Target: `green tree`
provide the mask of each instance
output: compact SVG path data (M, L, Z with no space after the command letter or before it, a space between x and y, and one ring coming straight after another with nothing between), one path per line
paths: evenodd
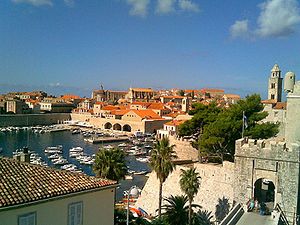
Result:
M96 175L96 176L109 179L118 181L124 178L127 172L127 167L125 161L125 153L121 150L118 148L117 148L110 150L104 149L100 149L97 154L96 157L95 162L93 166L93 170Z
M193 224L192 223L192 203L195 195L197 194L200 187L200 181L201 177L200 177L198 172L196 172L196 168L192 168L185 170L181 169L181 177L179 182L180 184L181 190L187 195L189 203L189 215L188 213L189 225Z
M230 207L229 200L223 196L223 198L219 198L218 200L218 204L216 206L215 217L218 222L221 222L226 216L229 212Z
M210 212L206 210L202 211L203 210L199 210L198 212L194 214L193 219L193 225L211 225L213 224L212 220L213 216L212 217L212 212Z
M178 93L179 96L184 96L185 94L184 90L179 90Z
M224 155L229 156L229 160L233 160L234 153L235 147L235 140L242 138L243 115L243 111L248 120L248 126L244 134L252 138L269 138L277 134L278 130L278 124L268 123L258 123L267 116L268 113L262 111L263 107L260 96L256 94L250 96L248 95L245 99L238 101L238 103L230 106L229 108L220 112L215 120L211 122L206 124L203 129L203 133L198 141L198 145L200 150L200 154L208 155L213 154L219 155L223 159Z
M179 196L175 196L171 195L170 197L164 199L167 203L162 206L162 208L164 211L163 215L169 225L186 225L188 220L188 208L187 204L188 200L187 196L182 196L184 195Z
M194 134L197 133L201 134L204 126L216 120L219 114L222 110L221 108L217 107L217 103L213 102L208 105L206 105L199 103L193 104L193 108L189 113L190 115L194 115L192 119L187 121L179 126L179 136L189 136Z
M163 139L157 142L154 147L151 153L150 165L155 172L159 181L159 204L158 213L159 219L161 216L162 194L162 186L165 181L171 172L175 169L175 165L172 161L177 157L175 151L172 149L175 147L174 145L170 146L169 139L163 138Z

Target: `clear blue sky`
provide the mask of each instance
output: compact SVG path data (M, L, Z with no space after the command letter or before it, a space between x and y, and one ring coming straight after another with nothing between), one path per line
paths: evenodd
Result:
M284 74L290 70L300 74L300 21L299 2L295 0L254 0L248 1L232 0L88 0L1 0L0 5L0 93L10 90L46 89L55 92L78 92L73 94L88 95L91 90L103 84L105 89L125 89L129 87L176 88L186 89L207 87L224 88L227 92L243 94L257 92L266 97L267 78L274 63L278 63Z

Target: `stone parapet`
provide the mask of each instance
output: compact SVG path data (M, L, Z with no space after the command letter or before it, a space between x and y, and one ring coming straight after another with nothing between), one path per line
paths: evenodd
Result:
M236 141L236 145L235 156L238 157L244 157L268 159L276 160L280 161L284 160L291 161L295 161L299 162L299 154L300 146L295 143L291 144L288 146L286 142L282 141L278 141L273 139L262 140L258 140L252 139L244 138Z

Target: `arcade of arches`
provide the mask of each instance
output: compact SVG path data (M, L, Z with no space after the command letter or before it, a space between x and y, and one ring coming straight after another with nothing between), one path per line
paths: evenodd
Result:
M114 130L119 131L131 132L132 129L130 125L126 124L122 127L122 125L118 123L117 123L113 125L109 122L107 122L106 124L105 122L104 129L110 129Z

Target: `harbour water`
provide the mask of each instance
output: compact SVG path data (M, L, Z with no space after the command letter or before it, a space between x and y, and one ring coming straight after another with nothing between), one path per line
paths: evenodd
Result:
M60 169L60 166L51 165L51 163L44 151L45 147L61 145L63 146L63 156L71 163L75 164L77 167L82 169L85 174L92 176L94 176L91 165L81 165L75 158L70 158L68 153L70 148L79 146L83 148L85 154L90 155L96 154L100 148L104 146L101 144L94 144L84 141L84 137L80 134L73 134L69 131L54 132L41 134L30 131L20 130L21 131L5 132L0 132L0 150L2 147L2 151L1 155L8 157L12 157L15 150L23 148L24 146L28 146L30 151L35 151L47 164ZM124 191L129 189L131 186L135 185L142 189L147 179L147 177L143 175L133 175L133 180L124 180L120 181L120 186L117 190L117 201L121 200L123 195ZM130 171L131 170L138 171L145 170L149 171L150 170L147 164L142 162L137 161L134 156L126 156L126 163ZM118 145L112 143L109 145Z

